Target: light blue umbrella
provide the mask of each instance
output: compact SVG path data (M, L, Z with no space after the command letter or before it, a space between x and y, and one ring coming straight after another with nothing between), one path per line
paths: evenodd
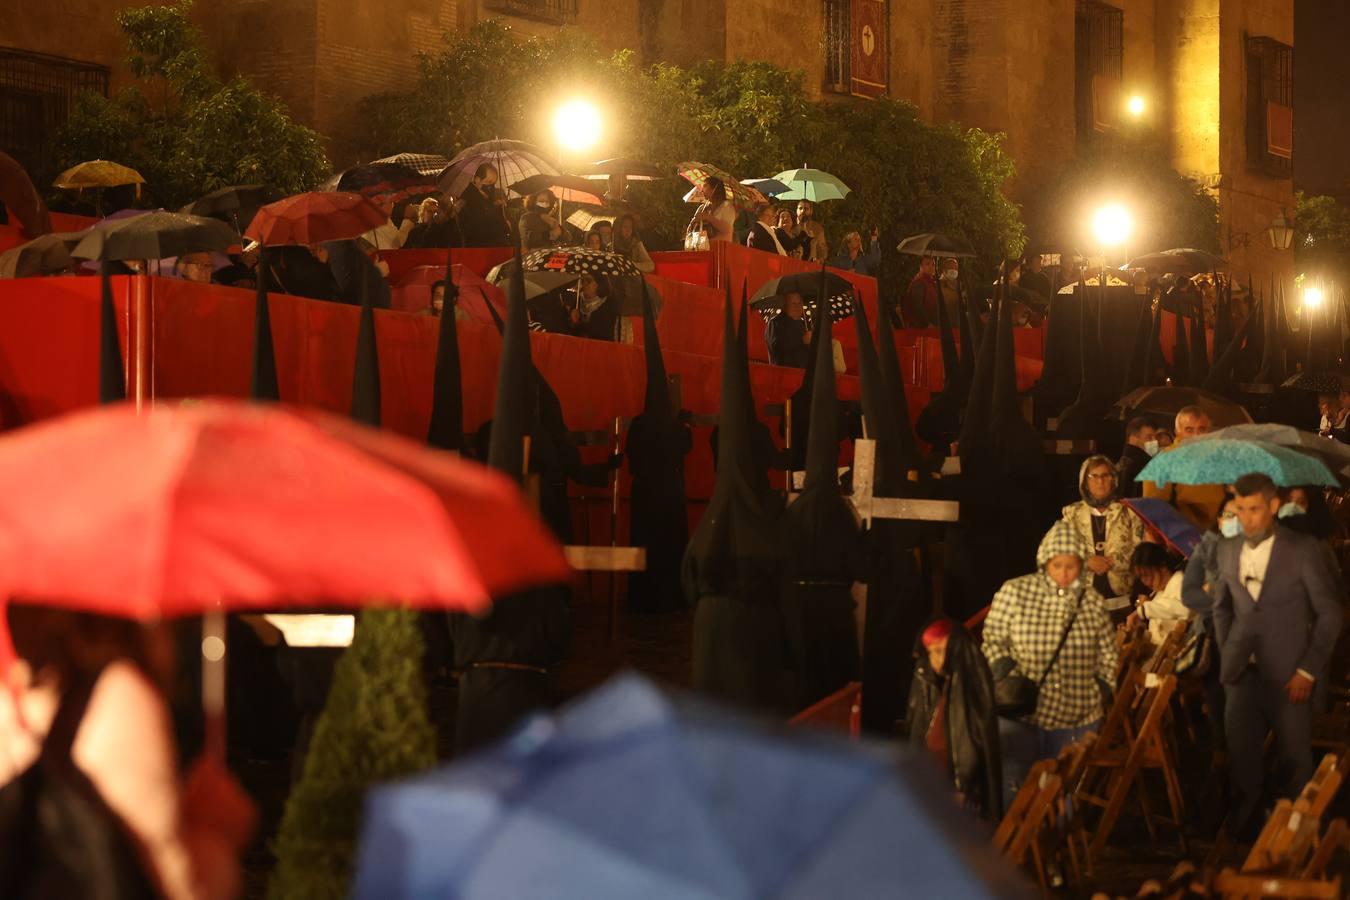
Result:
M1333 487L1339 486L1335 477L1322 461L1286 447L1254 441L1217 438L1202 440L1188 440L1153 458L1138 475L1136 480L1180 484L1231 484L1244 475L1258 472L1268 475L1279 486L1315 485Z
M1321 460L1345 483L1350 483L1350 447L1336 440L1286 425L1267 423L1228 426L1198 437L1193 440L1234 439L1252 441L1286 447Z
M897 764L895 752L867 749L833 737L768 725L688 701L673 700L640 677L623 674L554 716L537 716L504 742L431 775L374 790L367 801L353 895L357 900L585 898L589 900L684 900L912 896L948 900L1028 895L1020 876L994 855L986 829L962 818L943 779L925 756L905 757Z
M789 190L778 195L779 200L802 200L817 202L844 199L852 190L837 177L821 170L810 168L797 168L774 174L773 179L788 186Z

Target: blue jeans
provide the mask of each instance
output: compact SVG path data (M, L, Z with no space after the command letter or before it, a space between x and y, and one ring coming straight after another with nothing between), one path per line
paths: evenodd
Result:
M1025 781L1032 766L1040 760L1055 758L1066 747L1099 729L1100 720L1085 726L1048 730L1020 721L999 717L998 723L1002 757L1004 810L1010 808L1014 798Z

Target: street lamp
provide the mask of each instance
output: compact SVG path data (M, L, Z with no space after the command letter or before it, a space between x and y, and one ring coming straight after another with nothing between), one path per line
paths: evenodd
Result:
M1271 247L1276 250L1289 250L1294 236L1294 227L1287 219L1283 208L1280 215L1275 218L1267 230L1267 234Z
M574 99L563 104L556 112L553 121L555 136L560 146L567 150L581 152L589 149L597 143L601 129L601 117L598 109L591 103L582 99Z
M1096 211L1091 224L1093 234L1099 244L1104 248L1118 247L1126 242L1132 233L1134 224L1132 215L1126 208L1118 204L1107 204Z
M1316 286L1309 286L1303 290L1303 305L1309 309L1316 309L1322 306L1325 298L1322 289Z
M1146 101L1142 95L1134 94L1128 100L1126 106L1127 111L1131 117L1137 119L1141 117L1146 110Z

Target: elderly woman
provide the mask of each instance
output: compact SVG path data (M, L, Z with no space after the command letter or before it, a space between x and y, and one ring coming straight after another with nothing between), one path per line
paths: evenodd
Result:
M1133 583L1131 560L1135 547L1144 539L1143 521L1118 501L1118 473L1112 461L1102 454L1088 457L1080 469L1079 486L1081 500L1063 508L1063 518L1093 550L1084 563L1094 589L1105 598L1128 597Z
M984 625L982 650L992 669L999 708L999 730L1002 749L1004 804L1006 808L1036 761L1056 757L1062 749L1095 730L1102 716L1104 692L1111 690L1117 658L1115 635L1101 598L1086 576L1085 561L1094 554L1070 524L1062 520L1054 524L1040 544L1037 555L1038 572L1007 581L995 595ZM1028 698L1030 709L1011 709L1004 705L1011 692ZM1000 687L1029 680L1035 686L1033 699L1026 691L1008 691Z

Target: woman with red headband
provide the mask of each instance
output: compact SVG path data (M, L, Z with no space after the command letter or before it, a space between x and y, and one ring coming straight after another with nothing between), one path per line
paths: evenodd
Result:
M953 783L963 804L993 822L1002 816L1002 767L991 670L980 649L961 624L942 617L932 622L921 634L915 649L915 673L911 686L907 718L912 746L927 748Z

